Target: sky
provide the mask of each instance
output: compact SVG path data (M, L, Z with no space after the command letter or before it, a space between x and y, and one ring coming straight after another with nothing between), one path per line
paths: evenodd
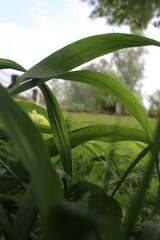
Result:
M105 19L100 19L92 20L89 18L92 8L85 1L85 3L80 0L13 0L15 1L7 0L4 1L0 0L0 48L0 58L5 58L13 60L20 64L25 68L28 69L41 60L57 50L72 42L89 36L113 32L121 32L128 33L130 28L122 26L124 27L109 26L105 24ZM143 81L142 93L144 97L144 103L146 107L148 107L147 96L152 94L156 89L160 88L160 70L158 58L160 54L160 49L151 45L150 47L146 47L148 53L145 57L145 73L144 71L145 78ZM146 37L149 37L160 41L160 30L155 28L150 25L145 32ZM9 70L0 71L0 83L3 80L4 85L9 83L11 71ZM110 53L105 59L110 59Z

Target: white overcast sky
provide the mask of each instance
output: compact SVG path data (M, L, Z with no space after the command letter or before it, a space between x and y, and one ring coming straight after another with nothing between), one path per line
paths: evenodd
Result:
M83 3L79 0L13 0L15 1L7 0L0 0L0 58L7 58L17 62L27 69L60 48L70 43L79 39L93 35L114 32L129 32L129 28L125 27L118 28L105 25L105 20L103 19L90 20L88 17L92 9L87 3ZM144 73L146 77L143 82L143 87L142 91L144 96L151 94L158 88L160 88L160 68L159 64L160 48L149 46L151 47L146 47L149 53L146 55L145 60L146 64ZM145 33L146 36L160 41L160 29L156 29L150 25ZM8 80L6 75L7 71L0 72L0 80L4 79L5 83ZM144 105L147 105L146 100Z

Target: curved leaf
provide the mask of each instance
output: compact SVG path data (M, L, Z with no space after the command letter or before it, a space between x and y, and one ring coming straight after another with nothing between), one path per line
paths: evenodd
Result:
M145 133L143 130L127 127L122 126L106 125L92 125L90 126L84 127L70 131L68 134L69 134L70 144L71 144L71 148L73 148L86 142L89 141L93 140L98 141L109 143L109 142L130 141L137 141L141 142L148 143L148 141ZM58 154L58 150L57 149L54 141L53 138L50 138L45 141L50 154L50 156L54 156ZM52 133L51 128L48 126L37 124L36 125L40 131L40 132L50 134ZM4 133L4 137L7 137L7 133L5 131Z
M65 123L65 121L58 102L54 95L47 85L45 84L43 84L39 86L39 87L43 94L46 104L47 109L48 111L48 115L53 135L54 141L60 154L64 170L71 178L72 176L72 159L71 154L70 143L67 129Z
M84 71L75 71L59 76L61 79L68 80L85 83L92 85L106 91L120 99L130 114L138 120L145 130L148 137L148 141L151 142L153 141L153 131L146 112L144 109L133 94L124 86L118 81L110 76L97 72L86 70L82 70Z
M138 129L121 126L103 125L95 125L86 127L74 130L70 132L69 133L71 148L73 148L84 143L88 141L94 140L104 142L108 142L129 141L138 141L147 143L147 139L145 134L143 130ZM54 156L58 154L58 151L54 142L52 138L45 141L50 155L50 156Z
M88 37L75 42L55 52L34 66L25 73L19 78L19 83L25 81L32 78L46 78L50 79L64 73L69 71L93 59L106 54L122 49L131 47L135 47L151 45L160 46L159 42L152 39L146 38L141 36L129 34L115 33L111 33L109 34L105 34Z
M26 71L22 66L11 60L7 59L0 58L0 69L10 69L8 68L12 69L17 70L24 72Z

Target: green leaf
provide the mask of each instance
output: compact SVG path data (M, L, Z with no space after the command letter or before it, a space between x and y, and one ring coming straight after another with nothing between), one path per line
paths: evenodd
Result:
M14 225L14 230L16 235L16 239L18 240L22 240L29 239L30 234L36 219L37 211L37 205L34 194L32 185L29 185L27 190L24 196L18 211Z
M65 123L65 119L64 121L63 115L58 102L54 95L47 85L45 84L43 84L39 86L43 94L45 100L48 113L49 120L50 122L51 128L53 135L54 141L56 145L61 158L64 170L71 178L72 176L72 159L71 154L70 143L67 129Z
M88 70L84 71L75 71L59 76L59 78L66 80L70 80L72 81L86 83L90 85L92 85L101 89L113 95L119 99L124 105L128 111L132 116L136 118L143 127L146 132L148 139L148 140L151 144L153 140L153 131L146 112L144 108L141 105L133 94L124 86L117 80L116 79L111 77L112 76L105 75L101 73L92 71L86 71Z
M5 90L1 85L0 88L0 116L5 125L9 135L11 136L20 154L24 164L28 170L32 178L35 194L42 218L43 221L46 215L49 211L52 205L60 201L62 197L61 187L58 175L52 166L46 149L41 136L39 132L33 123L29 118L25 112L11 99Z
M128 141L137 141L147 143L148 141L146 137L146 135L143 130L127 127L122 126L106 125L93 125L85 127L84 127L68 132L71 146L71 148L73 148L84 143L92 140L109 143L111 142ZM52 137L49 139L45 140L50 156L54 156L58 154L58 149L57 151L56 145ZM51 134L51 130L50 127L37 124L38 129L43 133ZM4 136L7 136L6 132Z
M78 129L74 130L70 132L69 133L71 148L73 148L84 143L92 140L104 142L108 142L129 141L138 141L147 143L147 139L145 134L143 130L138 129L121 126L103 125L94 125L92 126L85 127ZM58 152L55 143L54 143L52 138L45 141L50 155L50 156L54 156L58 154Z
M131 47L135 47L151 45L160 46L159 42L152 39L146 38L141 36L129 34L115 33L111 33L109 34L105 34L88 37L75 42L55 52L34 66L25 73L19 78L19 83L25 81L28 79L37 78L35 79L42 78L46 78L50 79L64 73L69 71L93 59L106 54L122 49Z
M100 229L101 229L102 233L100 234L105 235L106 239L115 239L115 238L119 232L121 224L122 212L122 211L119 204L115 199L111 197L106 195L104 191L98 186L88 182L80 182L82 183L77 183L72 186L66 194L67 199L72 202L77 202L82 200L88 193L88 197L86 199L86 207L88 208L88 212L89 212L93 219L100 221L101 225Z
M70 188L66 194L67 199L71 201L72 202L76 202L80 200L88 193L89 193L88 206L89 211L91 211L91 213L97 217L103 218L108 220L114 223L120 227L121 223L122 213L121 209L118 203L115 199L111 197L106 195L102 188L92 183L86 182L81 182L75 184Z
M70 240L78 240L95 239L96 229L96 221L92 217L77 209L72 205L68 203L60 203L62 204L58 204L51 209L48 219L48 223L50 231L44 233L46 234L44 239L47 240L65 240L63 239Z
M8 69L8 68L21 71L24 72L26 71L22 66L11 60L7 59L0 58L0 69Z

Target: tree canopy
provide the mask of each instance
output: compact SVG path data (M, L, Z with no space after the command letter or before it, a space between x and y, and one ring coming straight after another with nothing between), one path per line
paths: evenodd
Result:
M127 49L120 51L114 53L112 58L111 61L111 65L115 67L116 75L118 75L121 77L122 81L122 82L130 91L135 92L139 91L141 86L141 81L144 77L143 73L144 71L144 63L143 54L145 53L145 49L143 48L140 48L136 49Z
M93 6L93 10L91 13L90 17L93 18L101 17L105 17L108 24L113 25L115 24L120 26L121 25L129 25L132 32L136 30L138 30L142 31L142 30L147 28L148 24L153 20L153 22L154 26L159 27L160 25L160 1L158 0L83 0L81 1L86 1L91 5Z
M160 89L157 89L153 94L149 96L149 100L150 104L149 113L154 116L154 115L156 116L160 114Z

